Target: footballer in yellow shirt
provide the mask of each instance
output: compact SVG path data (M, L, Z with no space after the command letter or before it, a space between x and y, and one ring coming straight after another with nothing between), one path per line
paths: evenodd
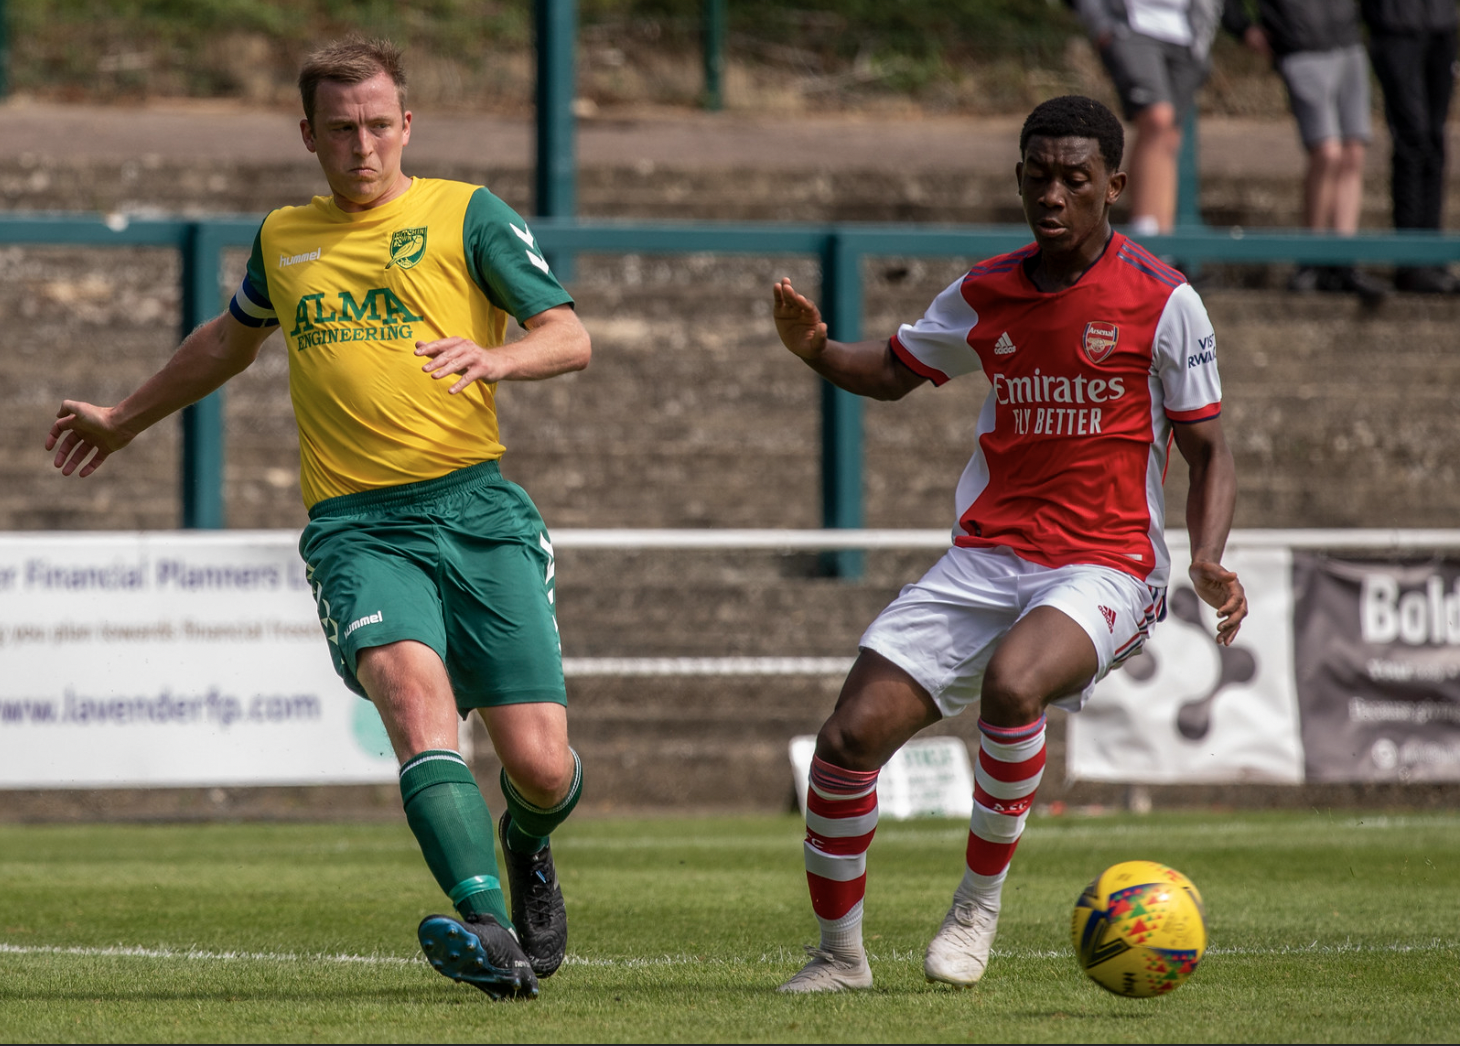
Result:
M236 320L250 326L281 325L289 356L290 390L299 427L302 489L307 507L328 498L433 478L501 455L493 383L476 382L452 397L438 383L422 382L414 345L460 334L489 349L503 344L508 316L523 320L572 301L551 273L526 222L486 189L457 182L416 178L399 197L361 213L343 211L331 197L317 197L307 206L281 208L267 216L255 240L245 279L229 308Z
M497 997L533 997L564 958L568 923L547 837L574 809L582 789L581 763L569 744L550 537L527 493L500 475L495 383L548 378L587 366L591 350L586 333L523 220L484 188L405 175L400 162L412 128L400 51L385 41L346 40L310 55L300 75L303 143L318 158L332 192L304 206L276 210L262 222L242 285L227 311L191 333L164 367L114 408L65 399L46 442L62 475L88 476L147 427L213 391L253 362L265 338L279 328L289 357L290 390L300 434L301 485L311 519L299 542L335 668L348 687L375 703L398 758L403 807L428 866L460 916L427 915L417 936L434 970ZM497 826L511 892L510 915L495 855L491 815L458 746L458 719L476 709L501 760L506 810ZM528 330L523 339L503 344L509 316Z

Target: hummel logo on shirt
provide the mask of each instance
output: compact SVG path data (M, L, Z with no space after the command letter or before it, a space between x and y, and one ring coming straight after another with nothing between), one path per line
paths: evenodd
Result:
M549 266L535 243L534 238L527 228L518 228L515 224L509 225L515 234L526 244L527 249L525 253L528 260L533 266L546 274L549 270Z
M318 260L322 254L322 248L316 248L315 250L290 256L280 254L278 264L279 268L282 268L308 261Z
M1000 336L996 342L994 348L995 355L1005 355L1015 353L1016 347L1006 330Z

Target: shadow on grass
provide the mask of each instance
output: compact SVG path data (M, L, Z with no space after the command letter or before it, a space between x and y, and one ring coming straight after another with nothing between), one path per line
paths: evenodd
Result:
M1064 1008L1051 1010L1045 1009L1014 1011L1008 1011L1007 1017L1023 1020L1057 1021L1066 1019L1084 1021L1096 1020L1129 1021L1145 1021L1161 1019L1162 1014L1154 1010L1139 1010L1135 1009L1109 1010L1075 1009Z

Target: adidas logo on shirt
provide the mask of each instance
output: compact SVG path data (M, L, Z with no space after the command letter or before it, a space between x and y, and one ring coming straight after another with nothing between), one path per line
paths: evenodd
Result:
M1016 352L1016 347L1006 330L1000 336L996 342L994 348L995 355L1007 355Z

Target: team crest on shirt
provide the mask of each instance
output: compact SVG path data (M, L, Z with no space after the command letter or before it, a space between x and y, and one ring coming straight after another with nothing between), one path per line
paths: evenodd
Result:
M1086 356L1092 363L1100 364L1111 354L1118 341L1119 327L1113 323L1102 321L1089 321L1086 326L1083 336L1083 348Z
M392 233L389 250L391 256L385 268L396 267L400 269L410 269L420 261L426 250L428 229L424 227L399 230Z

